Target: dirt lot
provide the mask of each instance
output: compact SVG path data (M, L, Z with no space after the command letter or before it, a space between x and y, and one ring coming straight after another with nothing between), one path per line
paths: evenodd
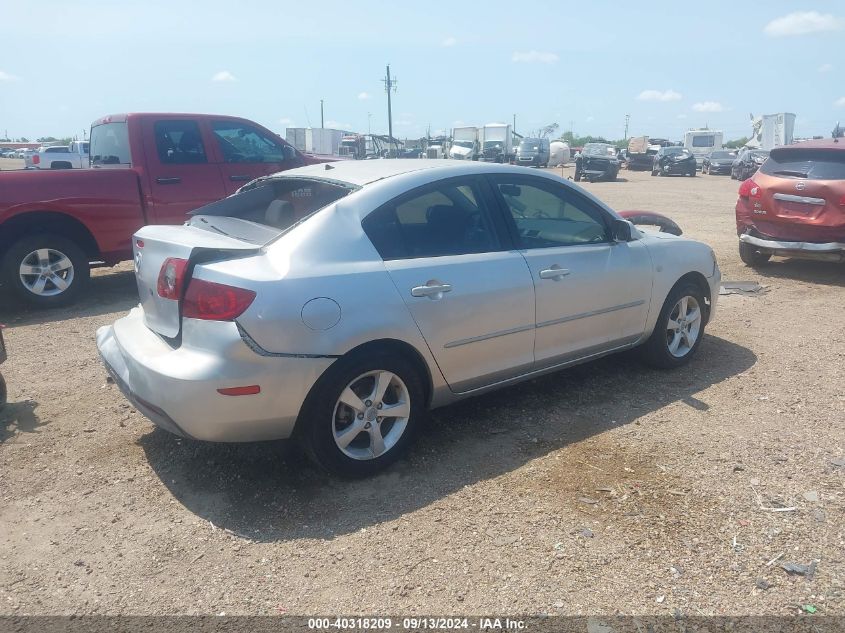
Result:
M8 322L10 407L0 415L0 613L429 614L488 613L797 614L800 605L814 605L820 614L845 614L845 266L781 260L756 273L739 262L733 224L736 183L726 177L660 178L622 171L619 182L584 185L616 208L651 209L671 214L689 235L709 243L718 255L725 280L759 280L770 289L763 297L724 296L697 358L683 370L667 373L648 370L627 356L610 358L434 412L412 454L389 472L362 482L337 481L316 471L287 443L226 446L181 440L153 428L107 382L94 345L94 330L124 314L137 300L130 265L97 273L82 306L48 313L22 313L1 300L0 321ZM815 574L786 574L780 564L816 562Z

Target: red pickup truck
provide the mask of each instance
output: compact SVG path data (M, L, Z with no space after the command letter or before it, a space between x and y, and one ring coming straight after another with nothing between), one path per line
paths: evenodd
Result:
M90 170L26 171L0 173L0 284L34 306L47 307L66 304L74 300L87 282L92 264L110 266L132 257L131 237L143 224L183 224L187 212L235 192L243 184L258 177L322 160L301 153L274 133L250 121L230 116L143 113L106 116L92 123L90 137Z

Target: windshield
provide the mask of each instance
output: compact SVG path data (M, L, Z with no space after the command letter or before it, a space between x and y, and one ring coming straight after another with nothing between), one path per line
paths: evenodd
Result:
M493 141L485 141L484 144L484 148L489 148L502 147L503 145L503 141L495 140Z
M697 148L700 147L713 147L715 144L715 135L698 135L692 137L692 146Z
M593 156L610 156L612 149L609 144L586 144L583 149L583 154Z
M519 144L519 149L523 151L528 150L534 151L538 150L540 146L540 141L533 139L525 139Z
M736 156L735 152L723 151L718 151L711 154L711 159L722 159L733 158Z
M763 174L812 180L845 180L845 151L830 151L807 149L785 149L777 151L764 162L760 169Z
M685 154L689 154L689 150L685 148L677 147L672 148L664 148L664 154L668 156L676 156Z
M466 148L470 148L470 150L473 146L473 142L472 141L460 140L455 140L457 141L453 141L453 145L459 147Z

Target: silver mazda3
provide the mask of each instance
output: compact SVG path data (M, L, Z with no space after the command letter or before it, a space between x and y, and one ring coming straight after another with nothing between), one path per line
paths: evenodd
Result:
M720 273L712 250L706 245L670 234L641 232L589 193L552 174L507 165L429 160L375 160L313 165L254 180L234 195L197 210L184 226L146 226L133 237L140 305L123 318L97 332L97 345L110 375L135 407L160 427L183 437L229 442L298 437L314 461L337 474L370 474L395 460L412 439L425 410L638 345L646 361L663 369L680 366L696 353L716 305Z

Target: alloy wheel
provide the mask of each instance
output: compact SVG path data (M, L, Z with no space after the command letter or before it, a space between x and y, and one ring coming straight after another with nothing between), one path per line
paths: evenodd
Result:
M55 296L65 292L73 282L74 276L74 267L70 258L60 251L49 248L41 248L27 254L22 260L19 267L19 274L22 285L30 292L39 296Z
M377 458L391 450L401 438L407 427L411 411L409 389L398 375L382 369L362 374L350 382L341 393L335 406L332 421L332 432L337 447L348 457L358 460L369 460Z
M666 340L669 352L676 358L681 358L687 355L693 348L701 333L702 313L698 302L694 296L684 296L678 301L670 312L667 323Z

